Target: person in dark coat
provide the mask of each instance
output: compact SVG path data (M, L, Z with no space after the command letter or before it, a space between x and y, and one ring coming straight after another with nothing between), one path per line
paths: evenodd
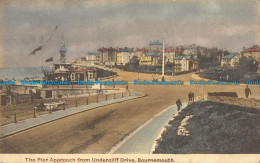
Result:
M126 87L126 91L129 91L129 88L127 84Z
M188 94L189 102L194 102L194 94L195 93L191 92Z
M114 80L115 82L114 77L112 80L113 84L113 88L115 88Z
M182 105L182 103L180 99L179 98L176 102L177 107L178 111L179 111Z
M189 102L192 101L192 93L191 91L188 95L188 99L190 100L188 100Z
M251 91L248 87L248 84L247 87L245 89L245 95L247 99L250 93L251 95Z
M194 93L192 91L191 95L191 99L194 103Z

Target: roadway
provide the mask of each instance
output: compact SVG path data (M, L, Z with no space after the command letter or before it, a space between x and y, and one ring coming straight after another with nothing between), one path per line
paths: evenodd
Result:
M131 83L128 88L146 94L146 97L123 102L101 107L85 112L57 120L5 138L0 139L1 153L105 153L109 152L112 147L125 138L134 131L141 125L145 123L166 108L175 104L176 101L179 97L183 103L187 102L189 91L195 92L195 96L202 96L208 92L223 91L233 91L237 92L238 96L244 98L244 92L245 86L214 86L210 85L200 86L191 86L187 84L181 86L173 85L134 85ZM137 79L151 81L153 80L153 75L133 72L118 71L118 75L115 79L115 81L119 81L124 80L129 82ZM166 76L164 80L171 81L181 80L188 84L190 80L198 80L200 79L190 73L177 76ZM260 98L259 95L260 88L256 86L251 88L252 95L249 98Z

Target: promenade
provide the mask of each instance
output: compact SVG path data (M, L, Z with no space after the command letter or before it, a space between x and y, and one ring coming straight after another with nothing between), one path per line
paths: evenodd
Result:
M156 143L156 139L158 139L165 126L177 111L177 107L178 106L174 105L167 108L161 112L156 115L148 121L135 130L132 134L127 137L117 145L113 147L109 153L112 154L149 154L153 151L152 150ZM183 107L186 107L187 104L184 104Z
M0 132L0 138L5 137L22 131L47 123L66 117L82 112L94 109L100 107L115 103L121 102L144 96L142 94L137 92L133 92L131 95L114 99L110 99L106 101L101 101L97 103L92 103L88 105L84 105L76 107L65 109L67 110L62 110L43 115L37 117L24 120L2 126L1 125Z

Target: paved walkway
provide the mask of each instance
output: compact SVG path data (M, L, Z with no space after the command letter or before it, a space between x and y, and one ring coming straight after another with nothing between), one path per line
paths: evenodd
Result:
M156 139L159 137L165 126L177 111L177 109L176 105L174 105L157 114L153 119L152 119L148 121L143 125L141 126L135 131L126 138L123 141L113 148L111 150L109 153L120 154L150 154L156 142ZM183 107L186 107L186 104L184 104Z
M77 107L70 108L65 110L55 111L57 112L52 112L51 114L47 114L39 116L35 118L25 119L27 120L18 121L17 123L13 123L6 125L0 127L0 138L4 137L23 131L40 125L59 119L81 112L93 109L99 107L115 103L121 102L132 99L138 98L144 96L143 94L139 93L132 93L131 96L126 96L122 98L111 99L106 101L102 101L97 103L92 103L88 105L84 105Z

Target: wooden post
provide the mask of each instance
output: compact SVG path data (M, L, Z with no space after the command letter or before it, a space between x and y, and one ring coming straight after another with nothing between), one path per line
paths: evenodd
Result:
M115 92L114 94L114 99L116 99Z
M36 118L36 109L34 107L34 114L33 118Z
M123 97L123 91L122 93L122 99Z
M17 116L15 111L14 119L14 123L17 123L17 117L15 116Z
M78 106L77 101L76 99L75 104L76 108Z
M88 105L88 97L86 100L86 105Z
M50 114L52 113L52 109L50 105L49 115Z
M108 95L106 93L106 100L107 102L107 97Z

